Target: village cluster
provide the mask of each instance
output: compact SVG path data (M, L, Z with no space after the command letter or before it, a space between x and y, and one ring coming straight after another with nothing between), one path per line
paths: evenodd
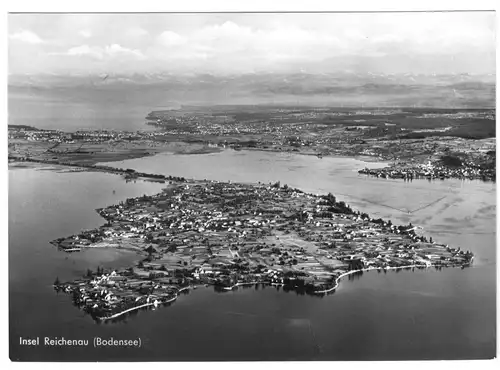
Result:
M425 178L430 180L437 179L443 180L448 178L467 179L473 180L476 179L480 179L484 181L491 181L496 179L496 171L492 169L483 169L471 163L465 165L457 168L452 168L435 163L428 162L427 164L408 164L396 165L384 168L372 169L367 168L359 170L358 173L384 178L392 178L408 180L419 179Z

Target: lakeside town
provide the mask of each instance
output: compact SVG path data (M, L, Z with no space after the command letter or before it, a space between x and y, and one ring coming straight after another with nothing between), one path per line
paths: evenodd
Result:
M386 169L363 169L360 173L381 177L406 179L419 178L439 179L450 178L496 181L495 110L381 109L283 108L231 106L216 107L187 107L177 110L151 112L146 118L146 123L155 128L133 132L114 130L80 130L72 133L55 130L47 130L21 125L9 125L9 156L17 158L66 162L90 165L154 155L166 151L185 154L198 154L220 151L225 149L287 152L318 157L335 156L362 157L391 163Z
M460 179L467 179L471 180L480 179L483 181L496 181L496 172L492 169L485 169L478 166L473 163L461 164L458 166L448 166L444 165L440 162L429 162L425 164L398 163L385 168L381 168L371 169L367 168L359 170L358 173L383 178L402 179L406 181L411 181L414 179L426 179L431 180L438 179L442 180L451 178Z
M106 271L100 268L75 281L54 283L55 289L72 295L74 303L97 320L113 320L138 309L172 303L182 291L201 285L211 285L219 291L232 290L241 285L270 284L308 294L326 294L335 290L344 276L361 271L415 268L467 267L472 263L473 253L440 244L417 234L413 225L393 225L390 220L375 219L366 214L352 209L333 195L314 195L279 184L241 184L211 181L177 180L173 178L160 194L127 199L119 204L96 210L107 222L100 228L57 239L51 242L63 251L73 252L86 248L113 248L133 250L143 256L137 264L120 269Z

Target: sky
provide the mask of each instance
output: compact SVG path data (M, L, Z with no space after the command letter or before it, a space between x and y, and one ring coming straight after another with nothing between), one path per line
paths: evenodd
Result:
M8 50L9 74L35 74L42 73L65 74L109 73L140 74L164 72L187 74L195 73L230 74L273 72L291 73L298 72L340 72L411 73L495 73L495 12L454 12L450 13L353 13L265 14L261 13L161 14L8 14Z

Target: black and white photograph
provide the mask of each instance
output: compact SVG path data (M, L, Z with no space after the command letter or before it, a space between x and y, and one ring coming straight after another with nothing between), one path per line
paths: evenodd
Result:
M374 11L287 11L187 11L121 12L117 6L115 12L8 12L7 17L7 135L8 166L4 169L8 191L8 223L4 221L8 271L8 354L11 362L220 362L490 360L497 357L496 188L496 12L492 10Z

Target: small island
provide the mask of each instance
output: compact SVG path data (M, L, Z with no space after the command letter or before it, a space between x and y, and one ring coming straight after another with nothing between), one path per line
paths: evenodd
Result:
M54 281L55 289L72 295L74 303L98 321L118 319L129 312L149 307L170 304L185 290L202 285L211 285L218 291L228 291L242 285L268 284L282 286L284 290L294 290L301 294L323 295L335 291L344 276L369 270L444 268L469 266L473 260L473 253L440 244L417 234L413 225L394 225L388 220L371 218L368 214L355 211L331 194L315 195L280 184L247 184L167 177L166 187L160 194L127 199L119 204L96 210L107 222L99 228L56 239L52 243L65 252L74 252L86 248L101 248L108 247L133 250L143 256L137 264L113 270L89 270L81 279L67 282Z

